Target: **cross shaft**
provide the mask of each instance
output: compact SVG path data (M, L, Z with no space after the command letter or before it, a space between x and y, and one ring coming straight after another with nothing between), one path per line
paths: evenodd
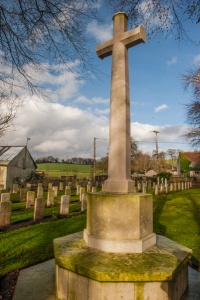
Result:
M112 54L112 74L111 81L110 104L110 120L109 143L109 153L108 174L108 178L105 182L104 190L108 192L120 192L125 193L133 191L133 182L131 179L131 160L130 115L130 99L129 82L128 59L128 48L136 45L146 40L146 35L144 27L140 26L127 32L127 17L125 13L121 12L115 14L113 18L114 23L113 32L113 38L106 42L97 46L96 51L98 56L102 59Z

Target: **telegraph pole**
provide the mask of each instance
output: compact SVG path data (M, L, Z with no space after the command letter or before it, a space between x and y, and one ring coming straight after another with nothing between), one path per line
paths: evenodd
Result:
M98 139L94 137L94 155L93 170L93 176L95 182L96 170L96 139Z

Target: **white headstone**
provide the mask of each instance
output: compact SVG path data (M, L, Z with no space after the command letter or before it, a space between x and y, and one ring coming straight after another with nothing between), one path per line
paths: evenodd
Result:
M47 205L48 207L54 204L55 191L53 189L49 189L51 190L48 190L47 195Z
M83 211L87 209L87 194L85 193L82 194L81 205L81 211Z
M11 213L11 207L12 205L10 201L6 201L4 202L0 202L0 227L2 227L10 225Z
M69 209L70 195L63 195L62 194L61 199L60 214L63 215L65 215L69 213Z
M45 199L43 198L37 198L35 199L34 212L34 221L40 220L44 218L45 204Z

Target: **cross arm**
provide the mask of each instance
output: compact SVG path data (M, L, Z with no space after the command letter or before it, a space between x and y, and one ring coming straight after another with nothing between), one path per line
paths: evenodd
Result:
M96 52L99 58L103 59L104 58L111 55L112 54L113 44L113 39L110 40L101 44L97 45L96 50Z
M146 41L146 33L145 28L141 25L131 30L124 32L120 41L128 48L129 48L138 44Z

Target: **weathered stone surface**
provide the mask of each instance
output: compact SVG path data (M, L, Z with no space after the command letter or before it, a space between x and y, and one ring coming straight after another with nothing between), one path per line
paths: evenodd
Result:
M130 150L131 152L130 135L130 102L129 79L128 54L128 48L146 41L146 36L145 29L141 26L140 26L127 32L127 17L125 13L119 12L113 16L113 38L110 40L97 46L96 49L97 55L102 58L112 55L112 68L110 100L110 115L109 138L109 153L108 178L104 184L104 190L110 192L133 192L133 182L131 179L131 157Z
M63 215L65 215L69 213L69 209L70 195L63 195L62 194L61 199L60 214Z
M71 195L71 187L70 186L66 186L65 189L65 195Z
M37 198L42 198L43 197L43 187L40 186L38 186L38 188L37 188ZM39 185L39 184L38 184Z
M23 188L20 188L20 200L21 202L25 202L26 200L27 193L27 189Z
M57 287L58 299L68 300L72 291L76 300L102 299L99 295L103 295L108 299L128 299L132 300L139 299L159 300L168 299L173 300L181 298L187 288L187 263L191 250L162 236L157 236L157 244L152 247L142 254L124 253L109 253L88 247L82 238L82 232L60 238L54 240L54 246L55 262L57 266ZM80 291L77 287L78 282L87 282L83 292L80 297ZM129 298L122 298L129 294ZM73 277L75 281L68 280ZM94 291L92 287L95 283ZM114 287L117 292L114 292ZM94 297L90 298L91 294Z
M28 191L27 193L26 208L28 208L34 205L35 197L35 191Z
M2 227L10 225L11 211L12 203L10 201L6 201L4 202L0 202L0 227Z
M82 194L81 205L81 211L83 211L87 209L87 194L85 193Z
M156 243L156 237L153 231L153 200L152 195L134 194L122 194L102 192L98 193L89 193L87 196L87 224L86 229L84 232L84 238L88 246L101 249L101 250L109 252L130 252L141 253Z
M53 189L49 189L51 190L48 190L47 197L47 206L50 206L54 204L54 200L55 192Z
M45 199L43 198L37 198L35 199L34 212L34 221L36 221L44 218L45 203Z
M2 193L1 195L0 193L1 198L1 202L9 202L10 200L10 193Z

